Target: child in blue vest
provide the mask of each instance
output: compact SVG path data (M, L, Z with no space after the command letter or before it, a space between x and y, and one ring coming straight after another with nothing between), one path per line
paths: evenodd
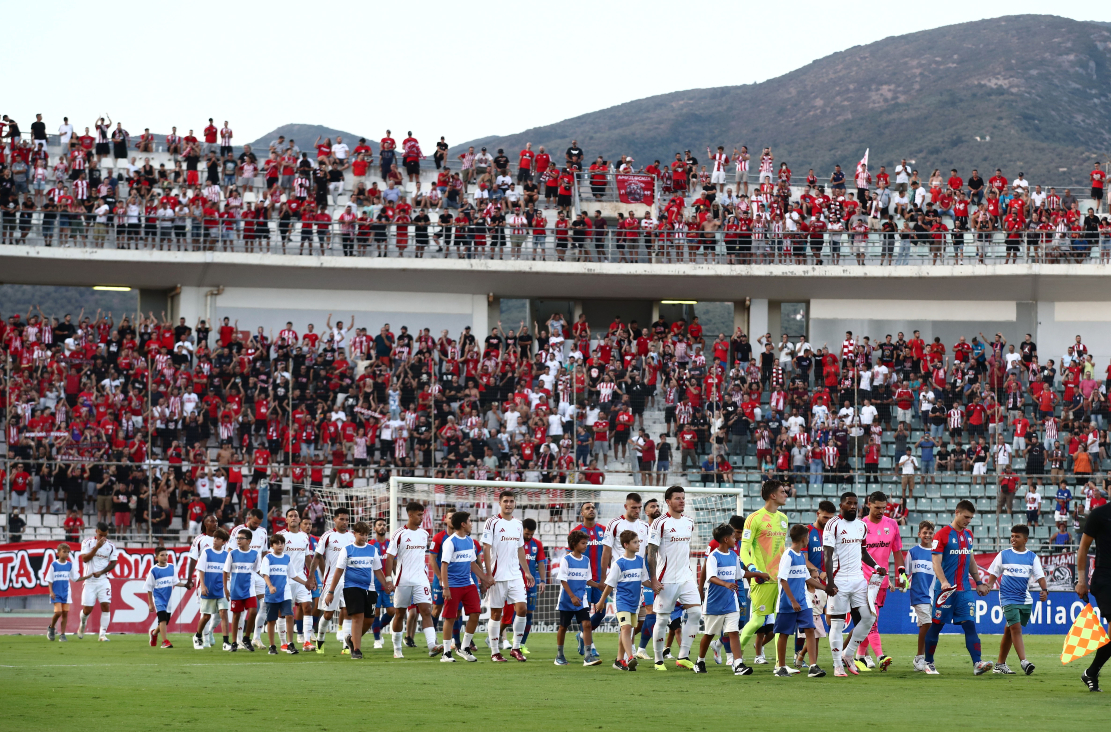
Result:
M587 535L580 531L572 531L568 537L568 546L570 550L560 561L560 573L561 589L558 602L559 622L557 633L557 655L554 665L563 666L568 664L564 654L564 643L566 632L573 622L578 621L582 629L584 644L588 649L592 641L592 631L587 596L587 588L600 586L592 578L589 558L584 555L589 543ZM597 666L602 662L596 655L587 654L583 666Z
M168 550L160 549L156 555L156 563L151 569L146 579L145 587L148 597L148 604L150 612L157 614L158 625L150 631L150 647L157 647L159 634L163 636L162 649L174 648L169 640L167 626L171 616L170 604L174 587L185 586L187 582L178 580L174 567L168 564Z
M1011 547L997 554L987 571L985 582L989 589L997 580L999 585L999 601L1003 611L1006 628L1001 640L998 662L992 670L997 674L1015 674L1005 663L1012 644L1020 660L1020 667L1027 676L1033 673L1034 665L1026 659L1022 629L1030 620L1033 600L1029 590L1030 580L1038 581L1040 589L1039 601L1044 602L1048 599L1047 585L1043 569L1037 555L1025 548L1029 537L1029 526L1019 524L1012 527L1010 541Z
M194 649L203 651L204 645L203 636L204 630L213 616L219 616L223 638L222 648L225 652L231 650L228 634L228 613L229 603L225 596L223 570L227 557L226 544L230 537L229 532L222 527L216 529L213 534L213 546L202 550L197 566L200 617L193 641Z
M787 639L794 636L799 629L805 632L807 652L812 660L817 658L817 647L814 618L806 589L822 589L823 585L817 577L812 577L806 562L806 554L809 528L798 523L790 529L791 547L785 551L781 557L778 571L779 591L773 632L778 634L775 676L785 678L791 675L785 665ZM813 679L827 675L816 664L812 664L807 675Z
M611 564L604 581L604 587L597 604L599 608L604 609L606 599L612 590L614 591L617 616L620 629L618 654L612 668L624 671L636 671L637 661L632 641L634 626L639 619L639 615L642 609L642 588L651 586L648 576L644 558L638 555L640 547L639 535L635 531L625 530L618 537L625 554Z
M740 649L739 636L741 612L743 608L745 591L741 579L746 578L767 578L766 573L748 571L740 561L735 549L739 532L731 525L725 524L714 528L713 537L718 546L708 554L704 569L704 596L703 613L705 628L700 644L699 657L695 665L694 673L706 673L705 655L720 634L728 641L730 649ZM744 664L741 653L734 655L729 653L729 663L736 676L753 674L752 668ZM715 646L715 659L719 658L719 652Z
M241 529L235 538L239 547L228 552L223 571L225 598L229 600L232 614L231 626L232 636L231 651L236 652L239 646L238 641L240 615L246 614L244 628L254 627L254 619L257 612L257 600L252 591L253 578L260 568L261 561L258 550L249 548L253 535L249 529ZM254 649L248 633L244 633L242 646L252 653Z
M269 538L270 552L263 557L259 572L265 583L267 591L265 595L267 628L269 644L268 655L277 655L277 649L274 640L275 625L280 618L284 618L286 626L286 638L294 639L294 617L292 605L292 589L289 584L297 579L289 577L290 556L284 554L286 540L281 534L274 534ZM298 651L293 643L288 643L285 650L290 655L296 655Z
M919 631L917 653L913 662L915 670L920 672L925 670L924 654L927 631L932 623L932 588L935 577L932 560L932 544L935 527L931 521L920 521L918 533L919 544L911 548L907 553L906 566L910 596L909 602L915 614L917 626Z
M76 565L70 558L70 547L62 542L56 549L56 558L51 563L47 570L45 580L49 587L50 597L54 611L48 630L48 641L54 641L56 636L56 627L60 621L61 627L61 632L57 639L62 642L67 641L66 626L71 599L71 582L81 581Z

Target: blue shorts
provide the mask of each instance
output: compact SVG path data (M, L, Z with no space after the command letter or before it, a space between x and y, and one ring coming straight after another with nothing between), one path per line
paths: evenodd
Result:
M654 592L649 586L642 589L642 600L644 605L647 609L647 614L654 615L653 605L654 601Z
M444 604L443 591L439 577L434 576L431 583L432 601L432 605L441 606Z
M267 613L266 618L268 622L275 622L281 617L292 616L292 600L285 600L281 602L267 602L266 607Z
M386 593L382 591L377 592L376 608L380 608L393 609L393 602L392 593Z
M952 592L943 604L939 605L937 601L939 591L934 593L932 623L943 625L947 623L959 624L966 621L975 621L976 617L975 605L977 597L977 592L970 590L961 590Z
M778 610L775 617L773 632L777 634L793 635L798 630L802 629L815 628L813 617L813 611L809 608L804 608L799 611L788 611Z
M589 603L597 603L601 598L602 590L598 588L587 587L586 598Z

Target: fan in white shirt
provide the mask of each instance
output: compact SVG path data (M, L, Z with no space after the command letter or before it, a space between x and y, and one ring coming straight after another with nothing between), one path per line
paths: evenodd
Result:
M395 611L392 627L394 658L403 658L402 626L406 614L405 609L414 604L420 616L422 629L430 657L441 653L442 647L437 645L435 627L431 615L432 598L426 566L426 556L430 542L430 534L421 526L424 515L424 506L417 502L409 502L406 508L408 522L393 533L386 554L396 558L397 571L394 594Z

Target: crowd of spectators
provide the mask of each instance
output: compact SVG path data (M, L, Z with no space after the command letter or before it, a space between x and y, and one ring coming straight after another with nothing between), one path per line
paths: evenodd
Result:
M372 328L328 316L321 329L289 323L279 333L241 330L238 323L174 322L149 314L114 318L111 312L55 318L36 310L0 321L4 361L5 484L13 511L66 512L76 522L86 515L112 521L119 532L163 533L177 514L188 527L211 511L230 524L259 503L259 486L266 481L271 514L291 503L323 523L322 490L385 482L391 475L603 484L607 473L625 473L638 485L663 485L677 479L716 484L777 477L814 492L829 483L874 483L899 477L903 495L891 507L903 519L907 503L941 475L970 475L972 485L999 487L999 510L1010 512L1021 482L1028 496L1073 490L1082 507L1101 503L1108 417L1107 383L1080 336L1058 359L1040 353L1030 336L1011 344L999 333L946 343L901 333L874 339L846 333L843 342L818 347L801 338L704 333L700 321L613 322L604 328L554 315L546 322L494 328L488 333Z
M200 135L172 133L160 141L147 129L136 137L106 116L79 134L66 118L58 131L60 153L51 158L45 123L38 117L27 140L16 122L4 114L0 132L8 143L0 146L0 244L23 242L34 236L52 245L287 252L340 251L345 255L424 256L429 251L461 257L564 257L681 262L703 259L731 263L842 263L908 264L912 260L955 264L992 259L1046 263L1111 262L1111 222L1101 214L1106 173L1098 161L1090 174L1090 203L1084 206L1073 190L1032 184L1021 171L1011 178L998 168L986 180L978 170L922 173L904 159L891 168L858 163L854 172L837 167L821 180L812 169L799 177L767 147L751 157L746 147L707 149L704 164L688 151L641 167L627 155L589 160L576 140L560 155L528 144L514 156L503 149L454 152L442 136L434 149L435 182L424 189L420 176L425 154L411 131L399 143L389 130L374 146L362 137L352 148L340 137L315 140L307 151L281 136L263 150L233 146L234 130L211 119ZM613 192L614 173L648 173L658 182L661 198L641 216L605 216L588 204ZM157 146L171 154L171 162L155 165L149 156Z

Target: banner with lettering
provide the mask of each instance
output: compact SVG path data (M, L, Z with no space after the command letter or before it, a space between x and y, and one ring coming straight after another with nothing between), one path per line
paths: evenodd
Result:
M147 548L119 549L117 565L109 575L112 591L110 610L112 614L110 632L143 633L148 631L155 617L148 608L145 581L155 561L155 550ZM54 542L32 541L0 545L0 597L47 595L49 591L45 579L48 568L55 559L58 544ZM198 598L194 598L194 590L181 587L174 590L170 626L171 632L190 632L195 628L198 612ZM169 565L175 567L177 575L184 580L188 567L188 547L167 547ZM71 603L67 632L76 632L83 583L74 583L71 589ZM72 560L77 564L79 573L84 574L84 566L79 557L80 544L69 543ZM99 628L100 609L98 604L90 617L90 628Z
M631 204L642 204L650 206L654 204L654 195L655 179L653 175L635 174L615 174L615 181L619 199L622 203Z

